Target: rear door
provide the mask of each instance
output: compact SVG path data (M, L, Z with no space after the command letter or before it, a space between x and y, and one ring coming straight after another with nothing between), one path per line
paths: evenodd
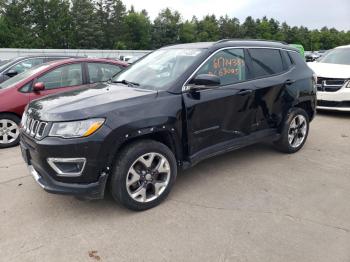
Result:
M75 89L86 86L87 84L85 80L86 78L83 70L82 63L75 63L73 64L69 64L57 67L56 68L45 73L36 79L34 83L42 82L45 86L45 90L38 92L31 92L30 100L36 99L47 95L70 90Z
M255 105L254 127L253 131L263 130L269 128L275 128L283 117L283 111L286 99L288 100L288 94L286 94L286 86L292 84L294 80L289 78L288 72L291 68L291 64L287 65L287 61L283 60L284 50L265 48L248 48L249 56L246 61L251 69L253 79L253 83L255 87Z
M194 76L202 74L213 74L220 78L221 84L217 87L194 91L188 91L183 94L184 103L186 108L187 126L189 150L190 155L194 155L202 150L212 147L219 147L221 143L226 143L232 141L236 138L241 138L249 135L251 131L252 119L254 115L254 110L252 107L254 91L254 87L248 79L248 73L245 61L245 51L241 48L233 48L219 51L209 58L199 69Z

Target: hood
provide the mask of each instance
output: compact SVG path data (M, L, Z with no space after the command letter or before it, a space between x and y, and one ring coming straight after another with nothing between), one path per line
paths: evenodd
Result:
M79 89L54 95L48 96L44 98L33 101L28 108L28 114L32 117L45 121L66 121L79 120L94 117L101 117L105 114L121 107L131 106L137 103L140 103L140 100L146 100L155 99L157 92L153 91L128 87L123 85L109 84L102 83L94 87Z
M336 64L326 63L314 62L310 62L312 63L308 63L308 65L315 73L318 77L331 78L336 78L349 79L350 77L350 65Z

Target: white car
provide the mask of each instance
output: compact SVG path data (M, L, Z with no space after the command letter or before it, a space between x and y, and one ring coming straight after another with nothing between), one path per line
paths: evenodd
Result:
M321 109L343 111L350 111L350 45L338 47L328 52L316 62L308 63L309 67L314 71L317 77L317 108Z

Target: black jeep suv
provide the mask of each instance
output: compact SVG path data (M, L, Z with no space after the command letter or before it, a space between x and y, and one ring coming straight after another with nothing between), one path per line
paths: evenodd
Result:
M312 72L296 49L281 43L253 40L222 40L214 43L199 43L168 46L153 52L117 75L108 83L104 83L92 88L85 88L31 102L24 115L21 126L21 143L22 153L31 173L42 188L51 193L69 194L91 199L103 198L106 187L109 187L114 198L127 207L134 210L144 210L155 206L165 199L174 184L178 170L190 167L202 160L261 141L272 141L281 152L293 153L302 148L308 135L310 121L315 117L316 91Z

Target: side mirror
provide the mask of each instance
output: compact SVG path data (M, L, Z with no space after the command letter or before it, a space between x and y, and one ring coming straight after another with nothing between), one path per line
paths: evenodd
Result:
M202 89L219 86L221 82L219 77L215 75L205 74L201 74L199 75L198 75L189 82L190 85L194 85L193 88L194 89Z
M12 77L17 75L18 73L16 70L12 69L11 69L5 74L9 77Z
M38 82L34 84L33 89L34 92L39 92L45 90L45 86L43 82Z

